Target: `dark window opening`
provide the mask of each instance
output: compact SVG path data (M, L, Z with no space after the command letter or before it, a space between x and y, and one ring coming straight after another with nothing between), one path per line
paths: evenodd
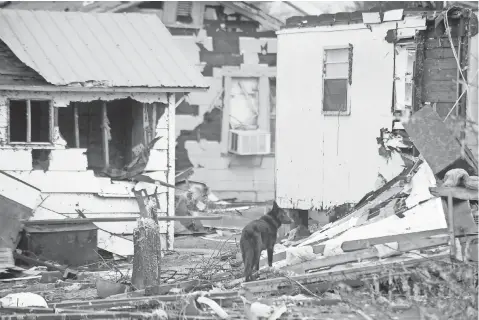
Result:
M177 6L177 10L176 17L177 15L176 21L181 23L190 24L193 22L192 13L193 2L191 1L178 1Z
M10 133L9 142L46 143L51 142L50 125L50 105L49 101L37 101L33 100L29 101L25 100L11 100L9 108L10 114L9 123Z
M32 164L33 170L41 170L46 171L49 169L50 161L50 156L51 150L45 149L32 149Z
M347 90L348 84L346 79L333 79L335 80L330 79L324 81L324 102L323 111L347 111Z
M149 1L145 2L141 2L138 4L138 8L143 9L150 9L163 10L163 5L164 5L163 1Z

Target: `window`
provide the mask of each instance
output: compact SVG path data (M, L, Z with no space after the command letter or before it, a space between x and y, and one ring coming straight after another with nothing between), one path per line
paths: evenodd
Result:
M192 10L193 6L193 2L191 1L179 1L177 2L176 21L182 23L189 24L193 23Z
M349 96L352 77L352 46L347 47L326 49L324 52L323 77L323 103L322 108L324 114L339 115L350 115L350 101Z
M143 9L148 9L163 10L163 1L148 1L144 2L141 2L138 4L138 8Z
M231 152L239 154L249 154L253 155L268 154L273 152L275 128L276 82L276 68L270 67L263 67L246 71L239 70L232 68L224 67L224 100L222 128L222 149L224 153ZM241 139L242 143L238 150L232 151L232 145L227 145L235 139Z
M28 100L10 100L9 107L9 143L51 143L52 139L52 122L53 108L50 101Z
M412 110L413 84L413 79L414 67L416 56L416 51L413 43L404 43L396 46L395 55L395 111L400 111L408 109Z

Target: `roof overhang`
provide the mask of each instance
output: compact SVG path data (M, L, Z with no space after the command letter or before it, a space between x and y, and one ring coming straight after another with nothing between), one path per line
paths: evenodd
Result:
M178 93L201 92L207 91L208 87L202 88L197 87L187 88L174 87L168 88L159 88L137 87L79 87L57 86L30 86L8 85L0 85L0 91L19 91L52 92L50 93L59 92L82 93L92 92L103 93L113 92L120 93L145 93L149 94L160 93Z

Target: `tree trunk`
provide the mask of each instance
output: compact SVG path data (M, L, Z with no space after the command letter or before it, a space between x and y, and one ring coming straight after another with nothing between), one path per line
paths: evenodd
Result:
M159 227L151 218L140 218L138 221L138 226L134 231L133 235L134 247L133 272L132 277L132 283L138 290L143 289L147 286L156 285L160 285L161 245L161 239Z

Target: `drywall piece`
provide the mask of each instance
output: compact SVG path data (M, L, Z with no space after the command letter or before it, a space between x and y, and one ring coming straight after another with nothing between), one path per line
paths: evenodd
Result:
M86 171L88 166L87 157L85 153L87 149L79 148L73 148L69 149L50 150L50 159L49 170L56 171Z
M436 175L457 161L461 159L461 148L458 142L451 133L438 115L431 107L425 106L411 116L409 121L402 124L414 144Z
M362 15L364 24L377 24L381 23L381 20L379 12L363 12Z
M0 170L23 170L28 171L32 170L32 155L31 150L25 149L15 149L0 149Z
M395 10L391 10L384 12L383 22L384 21L397 21L402 20L403 16L403 9L397 9Z
M148 162L146 166L145 171L156 171L167 170L168 168L168 152L167 150L163 150L151 149L149 157Z
M262 46L266 46L266 53L271 54L276 54L277 52L277 39L275 38L260 38L261 44Z

